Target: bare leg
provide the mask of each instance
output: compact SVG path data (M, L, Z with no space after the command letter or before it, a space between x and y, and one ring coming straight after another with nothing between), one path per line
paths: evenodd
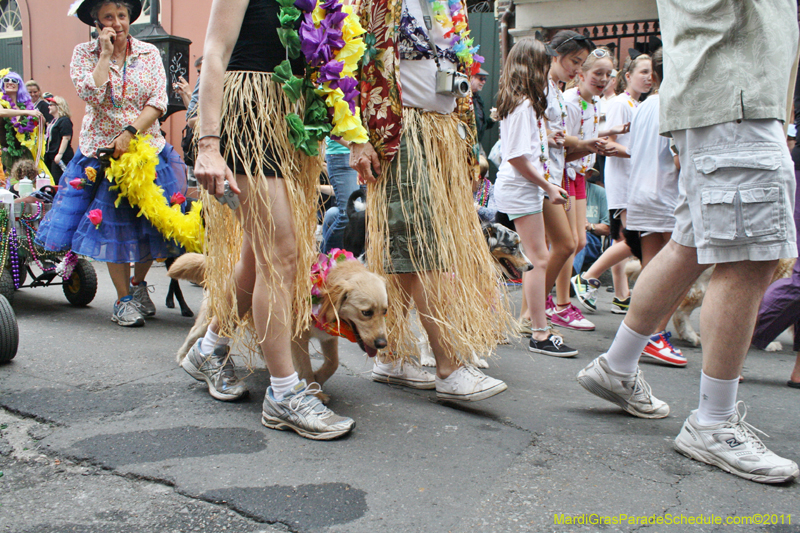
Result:
M646 267L657 254L671 239L671 232L657 233L650 234L641 238L642 254L643 255L642 268ZM657 326L654 332L660 332L666 329L670 319L685 296L685 292L683 296L675 305L662 319Z
M543 237L544 233L544 219L540 213L519 218L514 220L515 226L520 237L527 256L535 267L523 274L523 292L526 296L529 303L529 310L533 329L542 329L547 327L547 319L545 311L545 284L546 272L550 255ZM548 339L548 331L534 331L531 336L539 341Z
M107 267L113 284L116 290L118 300L129 295L130 279L130 267L129 263L107 263Z
M722 380L737 379L740 375L754 329L760 301L770 282L777 263L772 261L725 263L717 264L711 279L701 311L700 321L703 334L703 371L707 376Z
M614 242L592 265L583 275L584 279L599 278L604 272L628 258L631 254L630 248L624 240L619 240Z
M584 232L579 231L578 224L578 208L576 199L573 195L570 199L571 209L566 212L573 240L577 245L576 250L572 252L558 274L555 284L556 288L556 304L559 311L569 306L570 302L570 279L572 276L573 265L575 253L584 246L586 241ZM584 233L581 246L581 237L580 233ZM583 205L585 219L585 199Z
M435 315L429 305L427 296L422 283L421 276L437 275L434 273L421 272L417 273L396 274L398 281L408 295L414 300L420 321L426 332L436 363L437 374L440 378L444 379L461 366L456 361L448 346L442 342L440 326L435 319Z
M544 230L550 243L550 254L545 277L544 295L549 294L552 289L561 270L575 250L575 242L568 218L563 206L553 204L545 200L543 207ZM533 305L529 300L528 305Z
M630 291L627 278L625 274L625 268L627 261L627 257L611 267L612 279L616 297L621 300L627 299L630 295ZM627 249L627 244L625 246Z
M139 283L145 280L153 261L151 261L140 263L135 263L134 268L133 282Z
M790 376L790 380L796 383L800 383L800 352L797 352L797 356L793 370Z

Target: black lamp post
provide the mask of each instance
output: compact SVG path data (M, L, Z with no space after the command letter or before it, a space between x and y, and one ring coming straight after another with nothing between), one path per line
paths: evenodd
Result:
M136 38L142 41L152 44L157 47L160 53L166 74L167 82L168 105L166 114L161 118L161 122L174 112L186 109L181 98L175 89L178 80L181 76L188 80L189 65L190 59L189 53L190 39L169 35L162 27L158 19L160 8L160 0L151 0L150 7L150 23L146 25L137 33Z

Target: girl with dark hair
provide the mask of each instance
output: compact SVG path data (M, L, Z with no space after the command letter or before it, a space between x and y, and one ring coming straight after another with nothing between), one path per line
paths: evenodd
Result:
M495 186L496 203L499 210L508 215L520 236L524 248L535 269L523 273L523 291L529 304L531 340L529 346L530 351L558 357L573 357L578 351L563 344L562 338L549 332L545 307L545 275L550 257L545 238L543 209L544 197L548 196L550 204L561 209L568 197L567 192L551 180L552 164L547 152L547 134L545 126L545 114L548 107L547 88L548 55L544 44L532 38L524 38L517 42L509 53L501 76L497 104L503 155Z
M606 160L604 172L605 185L611 222L611 236L616 242L586 271L571 280L579 300L587 310L594 312L596 308L596 291L600 284L598 277L611 267L615 293L610 312L617 314L626 314L630 303L630 293L624 270L624 262L631 254L631 249L626 242L622 232L626 221L627 191L631 170L627 148L631 141L631 133L609 136L608 147L614 149L620 156ZM609 101L606 118L606 125L611 128L623 124L630 123L642 94L649 92L652 86L652 64L650 56L642 54L633 59L629 57L618 77L624 88L618 95Z

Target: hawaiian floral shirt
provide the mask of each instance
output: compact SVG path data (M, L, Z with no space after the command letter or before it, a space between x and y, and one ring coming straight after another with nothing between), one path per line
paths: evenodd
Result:
M109 145L127 125L132 124L147 105L160 110L163 114L167 108L166 76L160 54L155 46L130 37L131 47L127 62L125 93L123 99L123 65L110 63L110 80L106 80L101 86L96 86L92 74L99 60L99 48L97 40L80 44L75 47L70 67L70 74L79 97L87 103L79 139L80 150L86 157L94 157L97 149ZM159 153L167 143L160 132L160 126L157 120L147 131L140 133L152 136L150 143ZM111 98L113 85L114 101L123 103L121 108L113 107Z
M361 74L361 102L362 120L369 131L370 141L383 161L392 161L399 147L402 128L402 90L400 76L400 31L403 4L402 0L362 0L358 17L366 31L364 38L367 49L362 61ZM458 98L456 112L459 118L475 131L475 118L471 98ZM477 154L474 161L477 173ZM460 64L459 70L464 71Z

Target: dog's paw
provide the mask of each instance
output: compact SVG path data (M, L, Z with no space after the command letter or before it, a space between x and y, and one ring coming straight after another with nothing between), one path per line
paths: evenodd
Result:
M485 358L475 357L473 360L473 364L478 368L484 369L488 369L489 365Z
M435 359L432 355L423 353L420 356L420 365L426 367L435 367L436 363Z
M182 308L181 311L181 315L184 317L194 317L194 314L192 310L187 307L188 308Z
M689 331L691 332L687 332L685 337L681 337L686 341L696 347L701 344L701 339L699 334L694 331Z
M774 341L770 343L764 348L764 351L769 352L778 352L783 350L782 344L778 341Z
M315 394L315 395L322 403L326 405L328 404L330 400L330 396L322 392L319 392Z

